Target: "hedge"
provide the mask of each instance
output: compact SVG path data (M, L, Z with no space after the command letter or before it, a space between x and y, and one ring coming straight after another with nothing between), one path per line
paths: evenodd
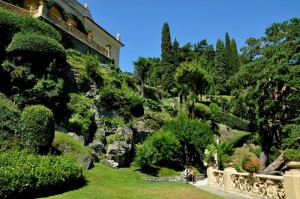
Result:
M22 113L20 121L21 129L20 135L22 144L24 147L34 151L35 152L48 152L49 148L50 148L54 138L54 116L51 110L46 107L42 105L33 105L25 108Z
M15 34L12 41L7 48L8 53L9 52L18 51L37 52L44 53L49 55L50 54L59 55L57 56L64 57L65 55L65 50L63 46L57 41L48 37L40 35L33 33L20 32L20 33Z
M12 143L14 134L17 133L17 124L19 120L20 116L20 112L16 105L5 96L4 94L0 93L0 150L3 149L9 148Z
M60 34L55 28L48 24L42 21L43 20L36 19L30 16L27 16L22 18L23 23L22 27L22 31L28 33L32 33L49 37L59 42L61 42L62 38Z
M145 98L144 103L144 104L148 106L152 111L161 112L161 104L157 102L154 100L147 98Z
M1 42L5 41L4 44L4 45L8 45L12 38L14 34L22 30L22 18L13 13L7 11L0 8L0 28L1 36L0 34Z
M49 155L45 156L29 154L23 151L12 151L0 154L0 198L24 198L24 196L29 195L32 199L37 192L43 192L62 188L64 186L70 186L70 184L74 183L83 178L83 170L79 163L74 158L67 156L57 156Z
M249 123L240 119L240 118L233 116L233 115L222 112L221 111L211 110L213 115L213 118L216 122L224 124L234 129L245 131L249 131Z

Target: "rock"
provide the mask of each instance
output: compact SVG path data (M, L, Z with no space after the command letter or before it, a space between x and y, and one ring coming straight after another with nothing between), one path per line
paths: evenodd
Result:
M91 154L78 154L77 159L83 166L83 168L87 169L91 169L93 166L93 158Z
M71 136L71 137L79 142L83 145L87 144L86 143L86 138L84 136L80 136L74 133L70 133L72 132L68 133L67 135Z
M129 165L130 161L130 153L132 148L132 144L130 144L125 141L116 141L108 146L107 155L108 160L112 160L117 163L120 165L118 166L125 166Z
M99 155L100 154L103 152L105 146L101 138L96 138L98 139L94 139L92 143L89 144L89 147L95 151L95 153Z
M55 130L61 132L68 133L68 130L65 128L57 124L55 124Z
M119 164L115 162L112 160L110 160L106 159L105 162L106 165L112 168L113 168L117 169L119 165Z

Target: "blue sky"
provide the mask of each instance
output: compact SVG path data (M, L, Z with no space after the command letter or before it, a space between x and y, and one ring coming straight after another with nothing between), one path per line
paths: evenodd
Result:
M169 24L172 42L176 38L181 47L190 41L194 45L201 40L206 39L208 43L215 45L218 38L224 39L226 31L230 37L235 39L237 43L238 49L244 46L247 38L252 37L259 38L264 36L265 29L275 22L282 22L290 19L294 17L300 17L300 0L78 0L83 4L88 1L89 8L95 21L101 26L113 35L121 34L121 40L125 45L121 50L120 67L122 71L134 72L133 61L137 60L139 56L146 57L160 57L161 53L161 33L163 25L166 21Z

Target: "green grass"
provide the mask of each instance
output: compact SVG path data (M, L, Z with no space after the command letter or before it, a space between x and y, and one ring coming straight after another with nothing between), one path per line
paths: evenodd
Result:
M65 133L57 131L56 130L55 135L52 145L57 148L60 148L57 146L59 146L65 149L64 151L68 154L79 155L77 154L86 153L92 153L92 151L89 147L85 146L84 146L73 138Z
M161 198L165 199L182 198L187 198L216 199L221 198L208 193L203 191L197 188L192 185L181 182L169 182L165 183L151 182L145 181L141 179L141 173L134 171L130 168L112 169L98 162L93 169L84 172L87 181L87 185L79 189L52 196L47 199L107 199L113 198L124 199L148 199L153 198L157 199Z

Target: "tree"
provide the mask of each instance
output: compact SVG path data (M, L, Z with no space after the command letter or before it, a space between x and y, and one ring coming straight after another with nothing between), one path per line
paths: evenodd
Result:
M215 88L215 90L220 92L221 93L225 91L226 75L226 55L225 48L223 42L219 39L218 38L216 45L215 63L214 70L214 75L213 80Z
M168 23L164 23L162 31L162 35L161 52L161 61L163 65L173 64L173 61L172 45L171 40L170 31Z
M136 76L137 75L141 82L141 95L143 98L144 94L144 83L146 76L147 72L150 70L151 62L148 58L140 57L139 57L137 61L134 62L135 72Z
M232 66L231 47L230 38L228 33L226 33L225 36L225 49L226 65L226 79L228 79L231 73Z
M300 112L298 104L300 103L300 83L299 79L300 69L300 58L299 47L300 41L299 37L300 19L295 18L281 23L275 23L266 30L266 36L259 39L255 39L251 38L247 40L248 46L243 48L243 56L246 63L241 69L237 75L236 80L239 88L236 92L237 96L243 90L247 92L246 95L249 100L244 101L248 109L255 113L248 116L255 126L260 136L259 142L262 147L262 151L260 155L260 159L262 167L261 173L269 163L270 157L273 153L271 149L273 147L284 150L287 146L282 144L290 135L286 133L283 129L290 125L295 124L295 120L298 116Z
M206 85L208 85L209 79L207 72L195 61L191 61L193 62L187 62L181 63L178 69L176 70L175 77L176 82L180 84L186 84L190 89L193 93L202 95L203 92ZM192 100L192 118L194 115L193 108L195 101L196 100Z

